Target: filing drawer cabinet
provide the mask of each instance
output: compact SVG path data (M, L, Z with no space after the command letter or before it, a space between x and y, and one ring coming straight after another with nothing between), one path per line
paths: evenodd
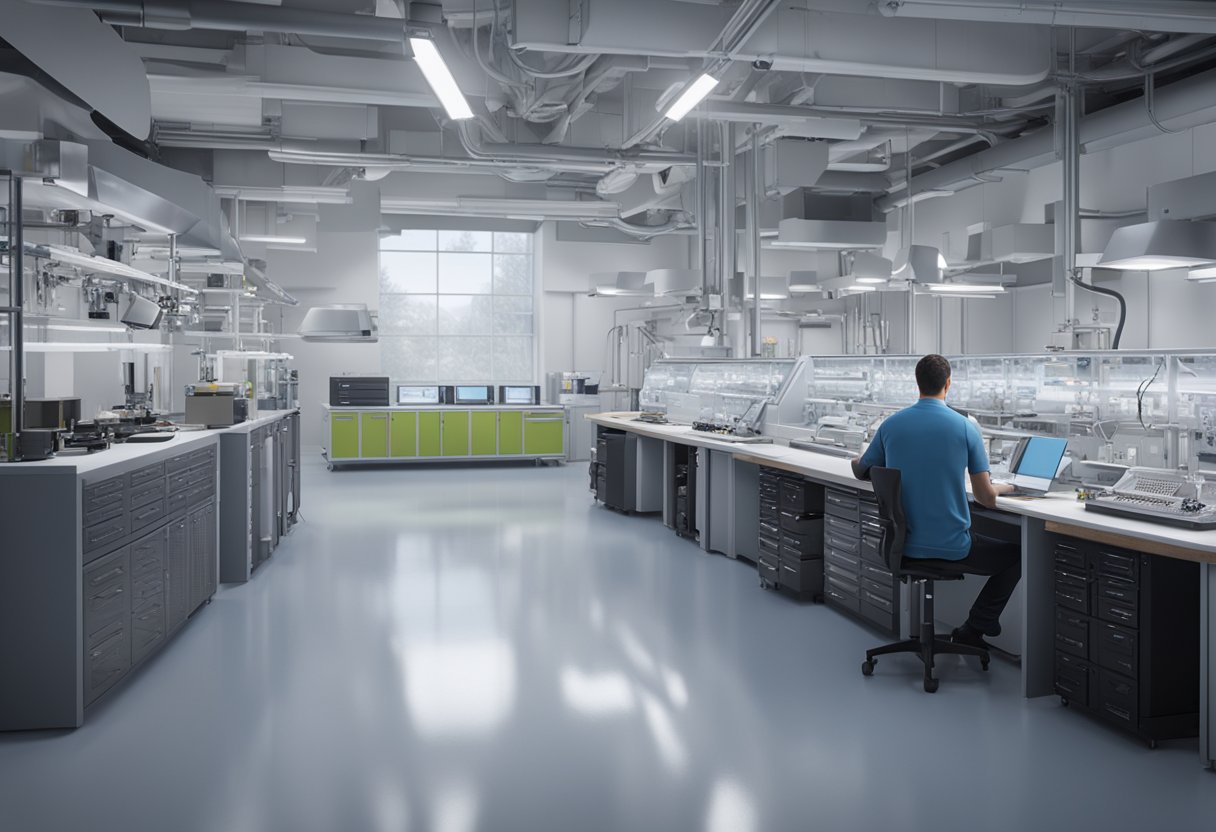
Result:
M1199 579L1197 563L1139 553L1058 536L1053 541L1055 596L1055 638L1054 689L1065 704L1089 713L1154 745L1158 740L1194 736L1198 733L1199 683Z
M822 600L824 593L824 520L819 489L797 476L762 467L759 474L759 509L757 570L761 586L785 589L799 598Z
M872 494L829 488L825 491L825 574L827 585L825 596L828 604L856 616L888 633L898 635L900 627L900 596L896 579L887 568L881 552L882 529L877 505Z

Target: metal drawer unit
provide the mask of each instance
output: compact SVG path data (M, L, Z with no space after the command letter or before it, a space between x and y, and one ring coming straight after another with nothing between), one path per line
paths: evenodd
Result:
M830 606L842 609L891 634L898 634L900 629L900 595L897 581L887 568L881 552L882 529L876 502L871 494L830 488L825 492L825 579L827 584L826 599Z
M757 569L761 586L786 589L799 598L824 599L824 520L819 488L796 476L761 466L759 474L759 509Z
M1154 745L1158 740L1194 736L1198 733L1199 644L1197 635L1199 614L1198 567L1195 563L1164 557L1153 556L1059 536L1053 542L1055 597L1056 602L1054 688L1064 704L1085 711Z

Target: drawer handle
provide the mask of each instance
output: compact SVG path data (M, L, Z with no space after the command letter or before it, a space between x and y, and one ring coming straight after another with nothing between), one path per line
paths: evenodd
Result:
M1104 707L1106 711L1119 718L1125 721L1130 721L1130 712L1116 707L1107 703Z
M1058 638L1066 644L1080 649L1084 649L1085 645L1084 643L1068 637L1066 636L1058 635Z
M161 610L158 606L155 611L147 613L137 619L140 621L147 621L159 614Z
M91 599L95 601L105 601L123 594L124 591L122 587L115 587L111 592L94 595Z
M107 638L102 642L90 653L90 657L95 659L104 654L111 644L124 635L123 631L119 630Z
M124 570L121 566L114 568L100 576L93 578L90 582L90 586L97 586L104 583L112 578L123 574Z
M1116 632L1112 632L1108 634L1111 641L1117 643L1121 643L1127 641L1128 639L1125 635Z
M161 507L156 507L144 511L136 515L136 519L141 521L143 520L161 513Z

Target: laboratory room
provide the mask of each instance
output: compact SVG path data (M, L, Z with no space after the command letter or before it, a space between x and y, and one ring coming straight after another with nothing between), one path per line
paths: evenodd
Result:
M0 830L7 832L782 832L798 830L1210 830L1216 818L1216 4L1199 0L167 0L0 0Z

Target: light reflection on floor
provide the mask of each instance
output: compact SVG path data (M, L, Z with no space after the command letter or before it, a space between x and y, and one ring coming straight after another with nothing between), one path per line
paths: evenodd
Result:
M0 736L0 829L262 832L502 832L684 830L715 832L902 829L1204 828L1216 814L1216 778L1198 768L1194 743L1173 743L1153 753L1046 700L1021 700L1014 668L997 663L988 675L962 663L944 662L940 694L920 693L915 659L889 661L868 681L858 672L862 651L883 638L819 606L798 604L758 588L753 568L697 550L650 518L626 518L591 504L584 466L378 469L328 472L313 459L305 468L304 523L248 585L225 588L170 647L72 733ZM923 800L945 779L951 783L951 799Z

